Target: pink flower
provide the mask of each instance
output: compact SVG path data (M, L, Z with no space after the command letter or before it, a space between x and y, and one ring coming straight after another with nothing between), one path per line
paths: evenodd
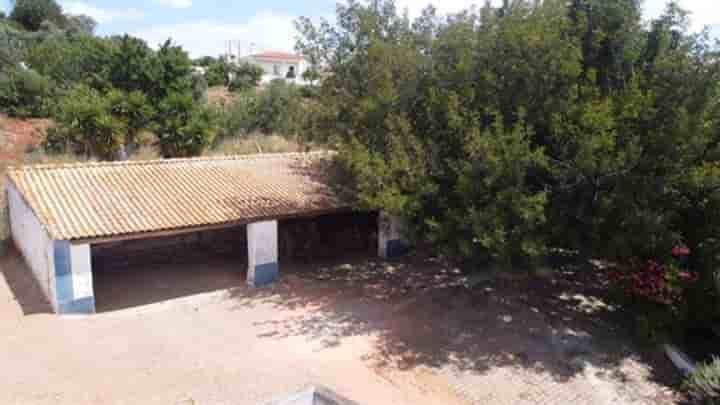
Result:
M688 247L684 246L674 246L672 250L672 255L676 257L684 256L688 256L690 254L690 250Z

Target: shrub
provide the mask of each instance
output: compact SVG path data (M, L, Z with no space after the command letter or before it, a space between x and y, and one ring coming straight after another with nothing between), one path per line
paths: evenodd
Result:
M701 364L685 381L683 385L691 397L698 403L708 405L715 405L720 404L720 358L714 357L712 361L707 363Z
M636 326L636 330L639 337L650 342L656 342L667 338L671 335L680 333L688 316L688 303L686 299L690 288L698 281L698 273L681 269L673 263L663 264L656 261L649 261L642 266L632 266L627 270L617 270L609 272L609 278L613 285L621 290L625 297L629 298L631 303L638 314Z
M200 74L192 74L192 84L193 98L198 102L204 104L208 104L208 84L205 77Z
M298 152L307 151L310 147L295 140L278 135L252 134L247 136L224 139L217 145L207 152L210 155L239 155L263 153L275 153Z
M297 86L287 83L283 80L275 80L259 91L251 90L238 94L234 102L223 116L223 136L231 136L259 132L267 134L295 135L301 131L308 116L308 110Z
M210 107L196 105L190 93L181 94L176 93L170 95L159 104L156 122L153 128L157 138L157 142L161 153L165 158L197 156L201 154L205 148L212 144L217 134L217 112Z
M123 145L132 149L137 148L137 136L141 130L148 128L156 113L154 109L150 104L145 94L139 91L134 91L127 93L116 90L111 90L107 95L110 105L110 110L112 114L123 122L126 132L123 141Z
M152 146L148 145L141 146L131 154L129 156L129 160L157 160L162 158L162 157L156 148Z
M55 152L65 151L82 153L88 156L94 156L106 159L113 159L119 150L120 146L124 144L124 137L127 132L127 123L112 113L112 99L98 91L85 85L76 85L59 101L55 117L57 125L48 130L44 146L49 150Z
M228 86L231 91L244 91L256 88L261 80L263 74L263 70L261 67L246 62L231 68L231 73L232 79L229 83Z
M224 59L212 60L207 66L205 73L205 78L207 82L208 86L212 87L217 86L228 86L230 81L230 73L231 67L229 63Z
M253 131L257 125L257 121L255 113L258 98L254 91L245 93L238 94L231 103L223 112L221 116L221 138L230 137L234 136L245 135Z
M12 116L25 117L43 117L47 116L49 103L53 93L54 86L50 80L34 71L34 70L19 68L4 72L0 72L0 104L5 112Z

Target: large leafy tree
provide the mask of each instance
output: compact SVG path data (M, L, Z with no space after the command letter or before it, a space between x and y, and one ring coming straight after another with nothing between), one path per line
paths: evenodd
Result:
M515 1L439 18L431 7L412 23L396 9L392 0L361 3L351 1L338 7L337 24L300 19L297 24L300 35L297 48L318 61L329 72L320 89L321 114L314 121L314 136L337 143L344 172L350 180L343 183L359 207L388 210L406 218L415 234L468 258L498 259L511 264L528 263L551 247L574 249L587 254L624 260L666 256L675 243L688 243L700 257L710 257L717 223L697 207L712 207L718 197L717 154L718 57L703 36L688 35L686 15L673 3L662 17L645 26L641 22L640 3L634 0Z
M36 31L40 30L44 22L53 23L59 26L64 26L66 22L66 18L62 11L62 7L54 0L14 0L10 18L20 24L29 31Z
M84 82L96 88L109 87L112 79L111 75L113 67L115 47L112 41L87 34L68 36L58 36L49 38L28 50L25 61L29 66L41 74L55 81L58 85L67 88L78 82Z

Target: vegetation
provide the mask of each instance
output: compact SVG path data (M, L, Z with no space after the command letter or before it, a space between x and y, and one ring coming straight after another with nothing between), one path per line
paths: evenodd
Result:
M174 93L162 100L159 106L155 124L153 128L158 140L160 151L163 157L186 157L200 155L203 150L213 142L217 134L216 115L211 108L203 106L197 106L191 94L183 93Z
M209 87L222 86L227 86L230 84L231 70L231 64L223 58L216 59L212 58L209 60L204 60L200 63L207 63L207 65L198 65L205 67L205 78Z
M0 54L5 62L0 67L0 99L3 111L13 116L52 117L58 125L48 135L46 149L55 152L67 151L103 159L125 158L138 147L136 137L141 130L161 129L157 142L164 155L177 153L181 156L200 153L204 147L212 143L217 128L206 128L215 122L205 106L207 87L202 80L192 74L192 62L185 51L168 40L155 51L140 39L128 36L104 38L93 36L94 23L85 16L65 15L54 0L23 0L15 3L9 22L0 21ZM177 102L182 99L192 102Z
M37 31L42 27L43 23L49 23L61 26L66 23L66 17L62 12L62 8L53 0L15 0L13 9L10 15L10 19L16 22L29 31Z
M684 385L693 400L700 404L707 405L715 405L720 404L720 359L715 358L710 362L702 364L685 380Z
M206 155L241 155L263 153L276 153L303 152L311 150L310 145L306 145L298 138L294 139L286 136L253 133L240 137L230 137L226 138L210 149L206 151Z
M244 91L257 87L262 77L263 71L261 67L245 62L236 64L224 58L215 59L212 58L200 60L199 63L207 63L205 67L205 78L209 86L226 86L232 91Z
M261 91L249 90L238 94L235 101L226 112L222 126L224 135L239 135L257 132L268 134L297 135L303 130L303 120L307 112L306 103L297 86L282 80L274 80Z
M688 35L686 13L671 2L664 15L647 25L641 24L640 2L631 0L516 1L442 17L429 7L414 22L398 12L392 0L374 0L366 4L352 1L338 7L337 25L300 20L298 47L328 72L319 89L317 116L313 120L313 139L332 142L339 150L339 163L345 177L341 187L359 208L387 210L406 219L411 237L424 239L470 263L501 262L508 268L529 268L554 248L619 263L630 272L637 263L668 263L673 245L690 247L690 269L699 274L700 281L682 293L691 308L689 323L717 316L717 294L712 287L720 221L720 120L720 59L705 35Z
M238 65L233 65L230 71L231 79L228 84L228 88L232 91L244 91L252 89L258 86L263 75L263 71L261 67L247 62L244 62Z
M53 84L51 80L31 69L8 69L4 71L0 71L0 104L5 106L5 111L12 115L22 117L42 117L47 116L49 109L49 101L52 94Z

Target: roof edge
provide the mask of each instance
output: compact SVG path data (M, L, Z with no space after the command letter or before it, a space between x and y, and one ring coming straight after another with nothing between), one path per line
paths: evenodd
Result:
M322 155L333 156L336 152L329 150L323 150L321 151L299 152L265 153L239 155L225 155L184 158L153 159L147 160L109 161L77 162L73 163L45 164L12 165L7 167L7 177L11 178L10 174L13 172L19 172L33 170L76 169L75 168L105 167L134 166L178 164L182 163L203 162L238 160L256 160L289 157L320 156Z

